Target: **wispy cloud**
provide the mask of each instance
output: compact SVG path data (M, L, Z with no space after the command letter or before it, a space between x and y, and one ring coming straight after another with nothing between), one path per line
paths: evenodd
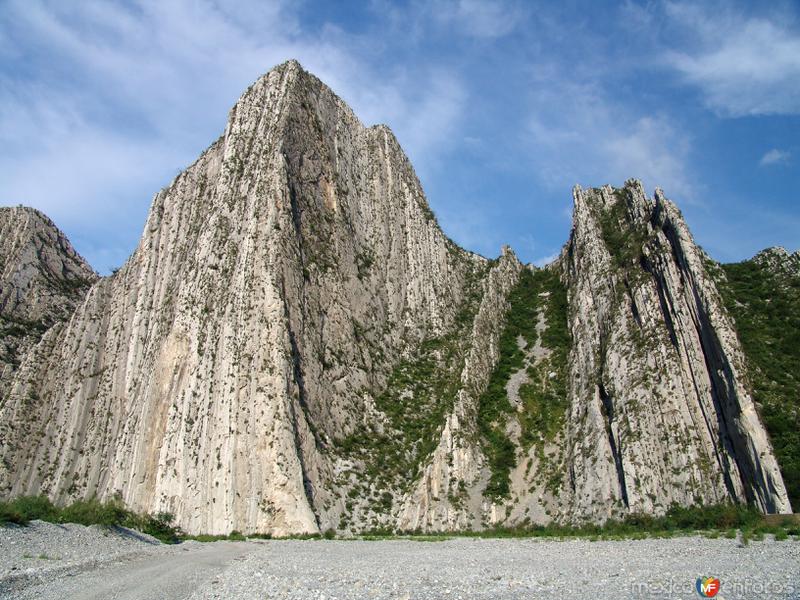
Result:
M518 3L498 1L494 2L488 2L481 0L441 0L427 4L432 17L441 24L447 26L455 26L467 34L480 38L497 38L508 34L521 23L525 12Z
M340 85L330 84L354 109L361 119L368 124L383 123L390 125L405 150L416 166L422 171L435 168L444 144L452 144L457 138L456 129L463 115L468 92L458 75L432 65L412 71L405 69L397 70L381 83L375 84L379 79L369 69L361 70L355 69L337 78Z
M531 146L531 157L540 176L549 186L565 189L576 183L595 185L605 183L620 184L631 176L640 179L649 187L661 186L674 196L690 201L697 199L697 185L693 180L689 167L691 136L664 114L650 114L610 99L604 89L597 83L578 83L551 72L537 84L538 91L533 94L528 128Z
M759 168L751 148L796 153L791 131L800 110L798 15L790 3L766 6L629 0L615 8L604 3L532 5L521 0L407 0L370 0L364 10L317 0L169 0L114 0L65 3L54 0L5 0L0 11L0 203L27 203L46 210L99 269L120 264L136 243L151 196L223 131L226 113L246 87L272 66L294 57L343 97L365 124L386 123L393 129L432 196L431 203L448 233L471 249L494 256L503 242L512 242L528 259L554 252L564 240L569 220L561 214L573 183L593 186L638 177L650 188L660 185L679 202L699 202L708 184L729 181L724 169ZM775 195L763 203L793 208L791 169L770 170ZM741 146L720 148L730 116L774 115L738 123ZM743 182L713 195L763 197L763 190ZM762 165L786 163L786 157L766 154Z
M763 155L759 162L760 166L765 166L788 163L792 155L787 151L776 149L771 149Z
M557 252L552 254L548 255L537 258L533 260L533 264L539 267L543 267L551 263L558 258L559 254Z
M377 60L383 39L347 34L331 24L312 30L300 28L297 5L290 2L215 2L211 0L176 0L172 2L84 3L70 6L47 0L10 0L0 16L0 59L7 61L0 74L0 202L30 204L42 209L74 235L87 240L88 260L122 263L124 255L108 257L97 250L104 231L118 229L121 215L142 223L149 198L223 131L226 113L241 92L260 74L289 58L296 58L348 100L365 123L388 122L417 164L434 164L438 152L453 139L453 130L462 114L466 93L457 73L446 72L434 62L381 71ZM11 66L31 56L43 61L33 71ZM125 235L132 247L139 228Z
M666 13L691 41L683 49L666 51L664 58L667 64L679 72L687 82L700 89L708 106L723 116L737 117L747 115L778 114L800 114L800 32L791 28L792 19L787 19L747 16L729 5L685 3L666 3Z

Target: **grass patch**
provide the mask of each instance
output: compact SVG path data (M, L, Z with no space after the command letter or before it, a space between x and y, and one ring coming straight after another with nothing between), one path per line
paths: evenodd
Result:
M523 403L523 410L520 420L522 432L522 443L528 446L532 444L552 441L563 427L565 414L568 407L566 386L568 353L571 345L571 339L567 322L567 298L566 289L555 272L544 271L537 273L543 289L549 293L545 316L547 325L542 334L541 344L550 350L550 355L528 371L531 382L520 386L520 397Z
M189 540L201 542L232 541L246 541L250 537L258 537L267 539L271 539L271 536L265 536L261 535L257 536L247 536L236 530L235 530L227 534L196 534L192 535L186 534L181 534L180 541L184 541Z
M591 540L642 539L649 537L669 538L678 535L701 534L712 539L722 536L728 539L735 539L738 530L742 532L743 539L763 539L765 534L775 535L776 539L787 539L791 535L799 535L798 526L787 523L776 525L766 525L761 514L753 507L726 504L701 507L687 507L673 506L664 516L658 517L642 514L632 514L621 520L609 520L602 524L588 524L577 526L552 524L523 527L501 527L477 531L458 531L437 533L399 532L395 535L385 531L369 535L369 539L422 539L426 541L451 539L457 537L492 538L552 538L557 539L582 538Z
M427 532L411 531L398 532L387 528L373 529L355 538L343 538L375 541L404 539L422 542L436 542L458 537L493 538L542 538L639 539L646 537L669 537L680 534L702 533L711 538L723 536L732 540L740 530L743 543L762 540L769 534L777 540L786 540L793 536L800 536L800 525L789 518L769 525L757 510L751 507L724 504L704 507L673 507L662 517L639 514L630 515L622 520L610 520L601 525L591 524L576 526L554 524L510 528L502 527L478 531ZM123 526L150 534L167 543L175 543L186 540L212 542L224 540L244 541L248 538L272 539L269 534L257 534L245 535L236 530L227 535L186 535L172 525L172 516L164 513L157 515L138 515L125 509L117 499L102 503L94 500L76 502L64 508L58 508L45 498L39 497L21 497L9 502L0 502L0 515L14 514L14 520L3 518L0 522L24 525L34 519L57 523L78 523L86 525ZM332 529L322 533L290 535L279 539L308 540L327 540L340 539Z

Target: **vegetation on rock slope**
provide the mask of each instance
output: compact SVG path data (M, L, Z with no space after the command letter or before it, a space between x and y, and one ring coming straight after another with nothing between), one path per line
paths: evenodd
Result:
M166 543L178 542L182 534L179 528L173 526L173 516L168 513L160 513L153 515L135 513L127 509L118 498L103 502L93 499L82 501L76 501L69 505L62 507L55 506L46 496L23 496L7 502L0 502L0 524L11 523L23 525L34 519L55 523L74 523L86 525L120 526L144 532Z
M405 492L418 474L425 461L436 448L446 416L452 410L461 382L461 376L471 337L470 330L482 298L480 269L472 267L465 282L466 296L456 316L453 329L449 334L428 339L410 350L408 355L397 364L389 376L385 388L375 398L375 406L386 418L359 430L336 442L341 455L362 465L361 469L350 468L345 474L352 486L348 493L347 514L340 525L341 529L347 525L358 501L366 499L369 504L364 508L373 514L372 523L377 526L379 522L377 515L387 515L393 508L396 492Z
M737 331L748 361L750 384L754 398L761 405L761 415L772 442L792 506L797 510L800 505L800 377L800 277L787 273L776 273L752 259L740 263L721 265L724 278L719 270L712 269L727 309L735 320Z
M556 272L542 269L533 271L525 269L510 296L505 326L499 341L500 357L478 405L478 425L491 474L486 493L491 498L502 498L509 494L509 473L516 463L517 446L507 434L507 422L515 410L509 400L506 387L512 374L525 368L526 350L534 347L539 336L536 328L539 312L544 311L546 326L541 335L540 345L551 353L541 362L527 366L528 382L520 387L521 406L518 415L522 431L522 446L529 446L535 442L552 439L561 428L567 406L566 393L566 369L570 340L566 320L567 308L566 291Z
M800 525L791 517L769 524L755 508L721 503L715 506L687 507L673 506L662 518L633 513L622 520L608 520L602 524L589 524L575 527L555 524L520 528L495 528L479 531L462 531L421 534L417 532L399 536L418 541L436 541L458 536L493 538L538 537L608 539L636 539L652 536L660 537L703 532L709 537L717 537L724 531L726 537L735 538L740 529L742 541L765 539L763 534L773 534L776 540L785 540L792 536L800 536ZM110 527L121 526L141 531L167 543L175 543L187 540L210 542L221 540L244 541L249 537L268 538L272 536L257 534L243 534L235 530L227 535L186 535L172 525L172 516L166 512L153 515L140 515L127 510L117 498L103 503L96 500L78 501L64 507L56 507L48 498L41 496L26 496L7 502L0 502L0 526L9 524L26 525L34 519L54 523L72 523ZM398 535L388 530L377 530L364 534L364 540L396 539ZM320 534L305 534L286 537L296 539L332 539L337 537L332 529Z

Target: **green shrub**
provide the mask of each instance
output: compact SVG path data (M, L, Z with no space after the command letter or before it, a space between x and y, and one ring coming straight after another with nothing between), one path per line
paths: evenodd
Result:
M5 524L12 523L22 525L26 524L28 521L23 514L16 510L11 503L3 502L0 505L0 524Z
M219 534L192 534L190 535L186 535L181 538L184 540L189 540L201 542L213 542L227 540L229 535Z
M176 543L180 541L181 532L179 528L174 525L174 516L170 513L164 512L160 512L155 515L146 515L138 518L141 527L132 527L140 530L145 533L154 537L165 543Z
M694 507L682 507L676 505L670 508L666 516L661 519L665 527L673 529L692 529L696 530L717 528L724 529L739 527L752 526L760 521L761 515L754 507L729 504Z
M567 359L571 341L567 325L567 294L557 272L543 269L532 271L525 269L510 296L505 325L499 340L500 357L491 375L486 389L480 396L478 406L478 425L483 441L483 449L491 469L490 480L485 491L489 497L498 498L507 496L509 492L509 473L516 463L516 446L505 434L507 421L512 410L507 394L506 387L511 376L524 367L525 351L519 348L518 337L524 339L528 349L537 342L536 324L543 300L540 294L548 293L545 311L547 325L542 333L541 345L551 350L550 356L528 371L531 381L519 387L523 408L520 418L523 444L528 445L540 440L552 440L561 428L567 408L566 383ZM550 379L549 372L555 372L556 376Z
M565 525L554 523L541 525L492 528L480 531L460 531L437 534L429 533L425 536L440 535L446 537L461 536L495 538L537 537L558 538L578 537L592 539L638 539L649 536L668 537L680 532L689 533L700 531L711 537L717 537L724 532L726 538L736 538L736 529L741 529L745 539L757 539L767 533L787 536L792 534L787 525L771 526L764 525L762 515L753 507L726 504L708 506L690 507L672 506L665 515L658 517L645 514L630 514L621 519L610 519L601 524ZM407 532L416 536L419 532Z
M616 201L610 208L600 209L598 217L602 237L606 247L611 256L616 268L624 272L635 268L643 253L643 249L647 239L647 233L643 228L635 226L629 221L627 207L630 192L626 188L614 190Z
M58 521L64 523L76 523L86 525L91 525L95 524L108 526L121 525L132 520L134 515L129 510L128 512L119 500L113 500L106 502L101 502L95 499L85 500L78 500L60 510Z
M10 502L4 502L0 503L0 522L11 522L19 524L25 524L34 519L53 522L57 520L58 510L47 497L41 496L26 496L17 498Z
M45 496L26 496L17 498L9 502L0 502L0 523L15 523L24 525L35 519L56 523L74 523L86 525L121 526L137 530L152 536L166 543L180 542L181 530L173 525L174 518L171 514L162 512L155 515L140 515L125 508L121 500L117 498L104 502L93 499L76 501L62 508L57 507Z

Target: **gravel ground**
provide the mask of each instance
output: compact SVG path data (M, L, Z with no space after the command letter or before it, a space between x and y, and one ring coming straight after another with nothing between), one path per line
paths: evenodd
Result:
M150 599L167 600L186 599L203 584L211 581L221 572L256 548L256 544L223 541L208 544L190 543L166 548L164 552L141 553L134 556L130 555L103 564L95 568L66 576L49 577L23 587L9 590L7 597L16 600L134 600Z
M13 581L50 576L62 572L75 572L126 556L139 554L143 552L157 552L165 547L159 541L148 535L121 527L109 528L71 524L60 525L39 521L32 521L27 527L9 526L0 527L0 593L3 589L3 585Z
M0 528L0 598L66 600L185 599L202 584L211 581L215 575L259 546L255 543L233 542L200 543L191 541L178 545L165 545L148 535L120 527L109 528L71 524L57 525L33 520L28 527L9 526Z
M175 546L162 545L132 531L105 531L99 527L59 526L35 522L30 528L0 528L0 598L101 599L202 599L259 600L283 598L308 600L359 599L528 599L561 597L603 599L650 598L700 598L693 586L699 576L718 576L722 585L718 598L800 598L800 541L762 541L743 546L735 540L696 537L619 541L508 539L457 539L433 542L409 541L283 541L187 543Z
M610 599L641 598L700 598L693 586L698 576L720 577L722 586L717 598L800 598L800 541L756 541L743 548L736 540L687 537L683 538L593 542L586 540L559 541L495 539L457 539L441 542L389 541L276 541L268 543L197 591L192 600L219 598L242 600L273 598L305 599L499 599L570 598Z

